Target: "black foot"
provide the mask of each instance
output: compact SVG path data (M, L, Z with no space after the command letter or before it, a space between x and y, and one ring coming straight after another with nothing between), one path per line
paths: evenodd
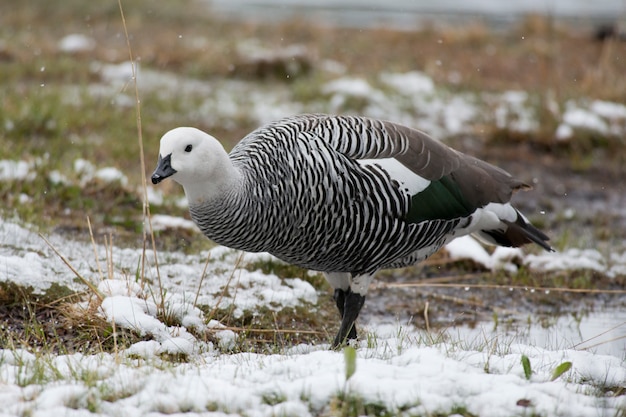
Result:
M355 325L355 322L364 303L366 297L347 289L349 290L335 290L334 297L337 303L338 308L342 316L341 326L331 347L335 349L345 344L347 340L353 339L357 339L357 333ZM340 303L340 299L343 299L343 303ZM339 305L343 304L343 308Z

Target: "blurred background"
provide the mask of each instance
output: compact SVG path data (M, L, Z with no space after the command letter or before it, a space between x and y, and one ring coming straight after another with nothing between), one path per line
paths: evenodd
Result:
M416 30L421 26L435 21L465 23L469 20L477 19L491 26L504 27L533 13L572 23L614 25L618 23L619 15L623 16L625 5L623 0L608 0L593 2L582 0L522 0L503 2L495 0L475 0L471 1L445 0L435 2L426 0L396 0L383 3L370 0L343 0L337 1L327 0L314 2L299 0L276 1L266 0L206 0L213 10L223 16L234 19L246 19L270 21L281 21L286 19L303 18L314 22L347 27L368 27L385 26L397 29Z

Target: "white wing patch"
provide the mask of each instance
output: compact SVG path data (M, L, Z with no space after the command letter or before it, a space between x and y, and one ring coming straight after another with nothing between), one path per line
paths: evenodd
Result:
M405 188L410 195L414 195L424 190L430 185L430 181L418 175L409 169L400 162L394 158L384 158L382 159L362 159L356 161L362 166L374 166L385 171L391 178L399 183L404 190Z

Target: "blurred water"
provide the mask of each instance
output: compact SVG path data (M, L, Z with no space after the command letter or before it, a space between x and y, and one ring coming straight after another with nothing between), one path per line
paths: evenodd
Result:
M532 13L552 16L556 18L596 24L603 22L613 23L626 12L626 0L513 0L509 1L493 0L441 0L434 2L427 0L392 0L384 2L377 0L320 0L313 2L302 0L205 0L213 10L223 17L235 19L251 19L268 21L289 19L295 17L302 18L324 24L352 27L385 26L407 29L414 28L427 21L441 21L480 20L492 25L501 25L516 21L519 17Z

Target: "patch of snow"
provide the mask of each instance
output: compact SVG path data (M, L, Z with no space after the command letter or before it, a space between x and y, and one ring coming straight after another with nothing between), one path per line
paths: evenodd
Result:
M608 261L599 251L592 249L580 249L572 248L562 252L546 253L538 255L528 254L524 261L530 268L542 271L571 270L594 270L605 274L610 277L614 277L619 275L623 275L626 270L626 254L611 254Z
M201 104L189 110L191 117L205 123L215 124L227 129L235 129L240 125L243 114L254 123L260 125L286 116L290 116L302 112L304 108L302 104L292 100L289 89L283 86L272 84L271 87L257 83L247 82L239 80L228 80L212 86L211 94L203 95Z
M265 92L252 92L249 98L251 101L251 108L249 116L251 116L253 120L257 120L257 124L262 125L281 118L294 115L302 112L303 108L302 104L290 101L287 96L281 96L278 91L269 97Z
M359 78L344 77L329 82L324 85L321 91L326 94L340 94L348 96L361 97L366 98L375 91L366 80Z
M488 253L484 246L479 243L476 239L471 236L467 235L458 238L448 243L445 247L448 254L451 258L456 260L461 259L470 259L474 262L490 270L497 269L506 270L512 272L517 270L516 265L511 260L523 258L523 252L518 248L496 247L492 254Z
M593 270L604 274L611 278L622 275L626 272L626 254L612 253L608 259L598 251L594 249L585 249L571 248L561 252L543 252L539 254L524 254L521 248L514 248L496 247L491 255L473 236L462 236L449 243L444 247L452 259L469 259L488 269L501 269L511 271L517 270L516 265L510 261L519 260L531 270L542 272L582 270Z
M100 96L109 95L121 100L120 104L124 106L135 106L135 99L133 95L134 88L130 88L136 78L139 90L156 92L161 99L169 99L173 96L206 96L213 93L213 88L209 82L188 78L183 78L171 73L143 68L135 61L133 75L133 63L127 61L117 64L112 64L97 62L92 64L91 71L99 75L104 83L108 84L111 88L95 85L91 91L93 95ZM130 92L130 95L119 94L120 91Z
M475 239L468 235L457 238L447 244L445 248L450 257L455 260L460 259L470 259L478 264L490 269L492 264L491 257L483 245L482 245Z
M164 196L162 191L152 186L148 185L146 191L147 189L147 196L148 202L152 205L158 206L163 205L164 201ZM139 194L143 196L143 189L139 189Z
M609 134L609 129L607 123L600 116L593 112L582 108L575 107L567 109L563 116L563 122L575 129L577 128L596 131L602 134Z
M182 336L170 337L163 341L159 350L159 353L176 354L181 354L190 355L196 351L197 347L197 341L191 334L185 333L186 338Z
M48 179L54 184L69 184L70 182L67 177L57 170L53 170L48 173Z
M68 383L57 386L51 386L37 397L34 407L44 410L63 412L66 408L87 408L87 403L88 389L84 385Z
M447 132L452 135L461 133L467 131L467 126L476 115L476 107L465 96L455 95L448 101L443 110L443 125Z
M128 183L128 179L119 169L112 167L106 167L98 170L94 173L95 178L107 183L119 182L122 186L126 186Z
M498 246L494 250L491 256L492 269L499 270L505 270L509 272L513 272L517 271L517 267L512 261L522 259L524 258L523 250L520 248L514 248Z
M144 292L141 286L136 282L128 280L118 279L103 279L99 284L98 282L97 288L101 293L107 296L114 296L118 295L123 296L128 296L143 297Z
M112 167L106 167L98 169L89 161L81 158L74 160L73 168L80 180L80 184L83 185L96 178L101 181L107 183L118 182L125 187L128 183L128 178L119 169Z
M71 53L84 52L88 51L93 50L96 44L95 40L92 38L82 34L69 34L62 38L58 43L58 48L63 52Z
M198 231L197 227L193 221L185 219L181 217L176 217L168 215L155 214L151 216L151 221L152 227L154 231L160 231L168 229L184 229L192 231Z
M561 123L557 128L556 132L555 133L555 137L557 140L564 141L571 139L574 135L574 131L573 127L567 124L563 123Z
M569 249L563 252L548 252L537 255L530 254L525 258L524 263L532 269L540 271L575 270L592 270L600 272L607 272L606 260L600 252L594 249Z
M0 224L0 281L16 283L25 288L31 287L35 293L45 293L51 286L56 284L67 287L72 290L79 291L84 288L75 282L75 276L67 267L50 249L38 235L12 222L4 220ZM57 246L65 243L62 239L50 238L51 242Z
M154 340L149 340L147 341L142 341L135 343L125 350L124 352L127 357L132 357L136 356L141 357L146 359L155 357L159 352L161 345L158 341Z
M160 334L166 330L165 324L160 321L155 317L157 310L157 305L153 302L141 298L121 295L111 295L104 299L100 307L105 318L110 321L116 323L117 325L137 331L141 335L149 334L152 335Z
M236 339L236 335L233 331L229 330L216 331L215 336L219 341L219 345L221 349L226 350L230 350L235 347Z
M619 103L610 102L599 100L594 100L590 105L590 110L600 116L606 119L626 119L626 105Z
M341 75L345 74L347 70L345 65L337 61L333 60L322 60L320 66L322 70L332 74Z
M521 132L531 132L537 130L539 126L531 106L528 102L529 98L528 93L521 91L506 91L496 98L497 105L494 112L496 125L498 128Z
M85 159L79 158L74 161L73 166L74 171L79 175L84 182L90 181L93 177L95 172L95 168L91 162Z
M184 196L183 196L178 199L177 199L175 203L176 207L183 209L188 209L188 201L186 197Z
M129 61L116 64L93 63L91 68L93 72L99 73L104 81L117 84L121 82L124 86L132 81L134 76L133 71L133 66L138 79L143 79L143 73L140 78L139 75L140 67L138 63L132 63Z
M168 326L157 318L158 309L156 304L150 300L133 296L114 295L103 298L100 309L105 319L121 327L135 331L140 335L149 335L160 344L157 352L175 354L179 353L189 355L199 349L203 350L210 349L210 346L199 341L182 326Z
M34 178L35 173L31 171L33 164L25 161L4 160L0 160L0 181L26 180L30 180Z
M198 304L213 307L231 308L234 316L239 317L246 311L253 311L262 306L274 310L317 302L317 292L309 283L297 278L281 279L274 275L266 275L260 272L238 268L244 258L247 262L268 259L268 254L245 254L222 247L217 247L211 251L196 255L187 255L177 252L167 253L167 262L161 262L159 272L167 298L165 305L172 309L169 313L196 326L200 313L187 298L180 298L184 294L198 294ZM64 263L60 260L37 234L9 221L2 221L0 225L0 281L13 282L25 287L32 287L35 293L45 293L54 283L79 292L85 288L75 280L75 276ZM101 245L96 248L98 259L95 259L93 245L76 242L55 235L48 238L51 242L73 266L81 276L94 282L101 292L110 297L135 297L135 299L119 299L124 311L141 311L146 308L136 296L139 290L136 284L129 284L126 278L118 275L115 271L135 271L144 254L142 249L111 248L110 253ZM107 265L107 256L111 257L115 270L111 272L117 283L97 277L102 265ZM145 257L146 278L154 282L158 280L157 271L152 262L153 257L149 254ZM203 280L203 273L207 258L211 260ZM223 294L228 285L232 294ZM109 308L116 307L114 302ZM148 309L145 314L153 311Z
M421 71L412 71L405 73L382 73L380 76L380 80L384 83L395 89L398 94L411 96L416 95L433 95L435 92L435 85L432 79Z
M346 77L342 77L326 83L322 88L322 93L330 96L329 108L334 112L341 112L341 110L348 101L353 98L359 99L370 105L375 105L366 112L373 116L377 115L375 109L385 108L379 104L388 102L386 97L381 91L374 88L365 80L360 78Z
M576 209L569 207L570 208L566 208L563 212L563 215L564 219L571 220L575 217L576 213Z

